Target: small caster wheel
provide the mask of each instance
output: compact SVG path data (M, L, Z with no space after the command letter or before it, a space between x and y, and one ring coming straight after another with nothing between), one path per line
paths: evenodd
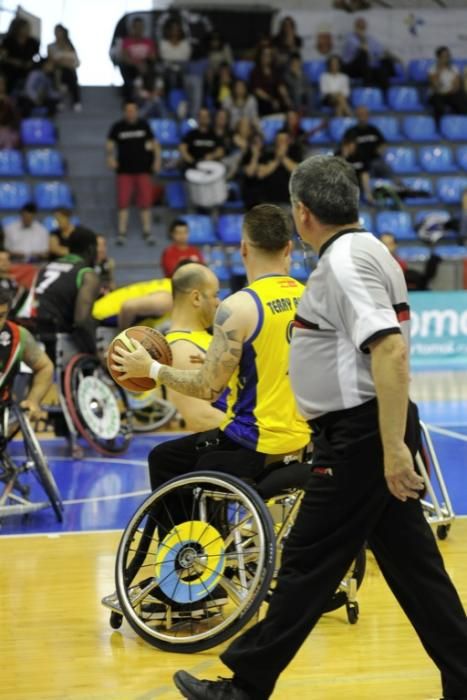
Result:
M348 621L352 626L357 623L359 616L359 607L358 602L346 603L346 609Z
M116 630L120 628L122 624L123 619L122 615L116 612L111 612L110 619L110 626L114 629Z
M450 524L446 524L444 525L439 525L437 528L437 536L439 540L444 540L447 538L450 528Z

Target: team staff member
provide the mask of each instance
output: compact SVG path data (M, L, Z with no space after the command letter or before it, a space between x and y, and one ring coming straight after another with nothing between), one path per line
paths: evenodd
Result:
M132 353L117 351L112 355L113 364L128 377L159 375L159 381L175 391L212 402L219 398L228 384L230 389L226 416L217 431L210 431L162 443L153 449L149 457L150 480L153 489L174 476L195 469L206 468L219 469L253 481L263 470L271 454L279 461L282 456L300 451L309 442L309 427L298 412L288 377L289 331L303 287L288 275L291 246L291 226L287 215L278 207L271 205L259 205L245 214L241 249L249 283L247 287L221 302L215 317L213 339L207 351L204 364L197 370L180 370L154 363L142 346Z
M321 616L322 610L364 542L368 541L383 574L426 649L441 672L444 700L467 699L467 621L461 602L445 570L433 533L425 518L419 496L424 482L414 469L414 457L421 443L416 406L409 401L408 349L410 333L408 295L402 271L383 244L358 225L359 188L353 166L334 156L314 156L301 163L291 177L290 190L297 233L319 254L319 262L299 304L291 350L290 367L292 385L302 413L309 419L313 432L314 447L312 474L294 527L286 542L277 584L264 620L234 641L220 657L234 673L234 680L218 682L200 681L181 670L174 679L185 698L216 700L260 700L271 696L278 676L288 665Z
M22 361L33 371L32 382L26 398L21 402L21 406L28 410L28 414L32 419L39 418L41 413L40 403L52 384L53 378L53 364L28 330L12 322L7 320L12 300L11 292L0 287L0 405L2 405L10 398L13 382Z
M172 279L173 307L170 328L165 337L171 347L173 360L172 366L178 369L190 369L199 368L199 363L204 361L212 336L207 329L212 326L216 310L219 304L219 281L210 269L198 263L185 263L176 270ZM169 389L166 396L176 407L183 419L187 430L198 432L219 427L225 417L225 401L223 396L212 404L204 400L184 395Z
M117 243L121 245L125 243L128 224L129 208L133 194L136 193L136 203L140 211L142 231L144 239L150 244L154 243L151 233L151 209L153 202L153 190L152 173L160 172L161 162L161 152L160 145L154 137L148 122L140 118L137 105L132 102L127 102L124 107L123 119L114 123L109 132L106 145L108 167L117 172L118 226L118 232Z

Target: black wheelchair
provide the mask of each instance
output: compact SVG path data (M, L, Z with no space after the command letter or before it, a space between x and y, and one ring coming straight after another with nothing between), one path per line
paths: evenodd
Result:
M104 598L102 604L111 609L110 624L115 629L121 627L123 616L140 637L153 646L166 651L185 653L206 650L225 641L241 630L255 616L260 617L263 604L268 602L274 587L283 545L296 517L310 472L310 462L272 466L254 488L236 477L219 472L205 471L194 472L171 480L154 491L139 507L124 530L118 549L115 568L116 593ZM345 605L350 624L357 623L359 610L356 595L364 576L366 556L363 548L323 612L329 612ZM176 510L184 518L175 524L172 515Z
M4 517L12 515L24 516L45 508L52 507L59 523L63 518L63 506L59 491L37 438L32 428L26 412L13 400L5 403L0 410L0 483L2 487L0 494L0 520ZM31 486L28 482L30 474L35 477L47 497L46 501L34 501L30 499ZM12 440L18 436L22 438L23 455L17 456L11 454L10 448Z

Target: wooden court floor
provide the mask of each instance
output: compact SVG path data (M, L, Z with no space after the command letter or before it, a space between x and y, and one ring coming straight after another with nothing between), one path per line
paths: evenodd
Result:
M219 649L197 655L177 655L160 652L145 644L125 623L118 632L109 628L107 611L100 606L100 598L113 589L113 564L119 532L0 537L0 657L1 669L0 698L11 700L173 700L179 696L171 681L172 673L181 667L211 679L226 672L217 657ZM378 698L386 700L424 700L441 697L438 675L388 590L374 562L370 559L366 577L359 594L361 616L357 625L349 626L343 609L324 617L281 679L274 695L274 699L346 700ZM455 521L448 539L441 546L450 573L457 585L463 599L467 604L467 519Z

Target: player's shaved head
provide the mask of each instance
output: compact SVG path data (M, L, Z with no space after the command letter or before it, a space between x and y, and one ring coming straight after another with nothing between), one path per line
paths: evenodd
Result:
M199 263L189 262L178 267L174 273L172 280L172 291L174 302L183 295L189 294L193 290L203 291L213 275L213 273L205 266Z

